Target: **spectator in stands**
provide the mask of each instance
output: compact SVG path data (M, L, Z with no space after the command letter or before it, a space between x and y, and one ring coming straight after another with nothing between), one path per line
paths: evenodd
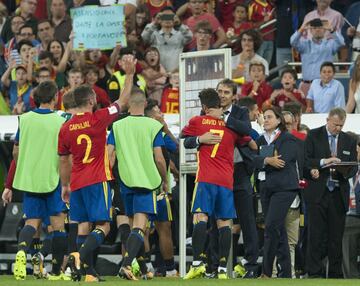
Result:
M195 30L195 34L194 34L196 41L196 47L191 51L204 51L212 49L211 42L212 35L212 31L210 23L207 21L201 21L196 24Z
M38 34L37 34L39 41L40 39L40 44L36 47L38 51L38 55L41 51L46 51L49 43L54 39L54 29L50 20L42 20L38 22L38 27L37 25Z
M81 62L81 68L83 68L88 65L94 65L98 67L99 71L99 80L98 78L97 86L101 87L102 89L106 90L108 82L111 76L111 71L108 67L108 64L109 60L106 54L101 51L102 50L96 49L90 49L82 53ZM113 49L117 49L118 46Z
M66 6L64 0L51 0L50 9L51 14L51 18L50 19L54 28L54 38L60 41L61 42L67 42L69 41L69 37L72 30L72 23L71 18L67 15L66 10Z
M20 41L23 40L28 40L32 42L34 46L38 45L39 43L35 38L34 29L30 26L26 24L22 26L19 31L20 35Z
M254 22L257 27L259 27L263 24L273 19L274 17L274 8L270 0L252 0L249 6L249 20ZM260 32L263 36L263 40L262 44L257 52L263 58L270 64L272 59L274 48L273 41L274 43L275 34L273 30L275 25L271 25L267 27L260 30Z
M345 99L344 88L342 84L338 80L334 79L335 71L335 65L331 62L325 62L321 65L320 72L320 79L315 79L311 84L307 97L307 105L306 112L323 113L328 113L332 108L338 107L345 108Z
M143 71L143 74L146 80L146 89L148 97L154 99L158 102L161 102L161 98L164 87L167 80L168 75L165 69L160 62L161 60L161 55L156 47L151 47L146 50L144 55L147 66Z
M8 12L6 6L2 3L0 3L0 35L3 28L8 17Z
M318 19L325 20L325 25L328 25L332 27L336 31L340 32L341 29L344 23L343 15L337 11L329 7L332 1L333 0L316 0L317 5L317 9L314 10L310 12L306 15L304 19L304 23L307 23L315 19ZM308 34L309 38L313 36ZM330 34L326 34L327 38Z
M306 137L303 132L302 134L300 131L301 121L302 111L302 107L299 103L292 101L284 104L283 109L283 111L287 111L291 113L294 117L293 125L291 133L293 135L297 138L301 140L305 140Z
M32 87L30 82L28 81L27 74L27 68L21 65L17 66L15 61L10 63L8 68L1 78L1 81L4 87L9 88L10 106L10 110L11 108L13 114L17 115L21 114L30 110L30 95ZM14 68L15 70L15 79L10 81L10 74Z
M346 108L347 113L352 113L353 111L356 113L360 113L360 55L359 53L355 62L353 71L349 84L349 94L347 103Z
M263 63L254 61L250 63L249 71L251 80L247 82L242 86L241 91L241 96L248 96L253 98L256 100L259 110L261 111L265 102L269 99L271 95L273 90L270 84L265 81L266 76L265 75L265 67Z
M151 18L154 18L157 14L161 12L163 8L167 7L172 6L172 1L166 0L150 0L152 1L147 0L143 0L139 2L144 2L150 13Z
M141 35L145 43L155 47L159 50L161 63L164 66L165 70L169 72L177 68L179 63L178 59L180 54L183 50L185 45L191 41L193 34L187 26L180 23L178 18L171 7L165 7L156 17L153 22L147 25ZM174 30L175 20L179 25L178 30ZM157 25L160 25L160 29L158 29Z
M212 45L214 48L218 48L226 42L226 36L224 31L220 23L214 15L210 13L204 11L205 4L206 0L189 0L190 7L192 12L192 16L185 21L185 23L190 29L194 34L196 25L199 21L206 20L211 24L213 36ZM188 46L189 51L190 50L195 47L196 43L194 37L192 41Z
M220 1L216 1L216 6L217 16L225 31L227 31L227 29L233 25L235 18L235 13L234 13L238 6L239 5L243 5L244 3L248 1L240 0L218 0ZM246 15L247 13L247 6L246 8Z
M277 89L273 91L269 100L269 105L271 104L283 108L285 103L290 101L296 102L300 104L305 111L306 107L306 98L304 94L300 90L296 89L297 74L294 69L289 68L284 70L281 74L281 79L282 89Z
M19 15L25 20L26 24L31 26L33 29L36 34L37 23L37 19L32 16L34 15L37 5L37 0L21 0L19 8ZM1 38L2 38L4 42L8 42L14 35L11 28L11 21L9 18L4 25L3 29L1 33Z
M230 22L226 27L223 23L224 31L225 29L227 38L230 39L238 37L243 31L248 30L253 28L253 26L252 22L248 21L248 9L246 5L244 4L238 4L233 8L235 9L231 11L233 16L233 22ZM226 17L229 18L231 17Z
M302 82L299 87L306 96L312 81L320 77L319 73L321 64L326 61L332 61L334 56L340 47L344 45L344 40L342 36L339 32L335 31L331 24L327 23L323 24L319 17L308 22L304 22L300 29L293 34L290 39L291 45L301 54L302 70ZM310 30L313 39L302 39L301 37L304 31ZM325 38L325 32L330 31L333 38L330 39Z
M50 41L47 47L47 51L51 52L53 55L55 64L58 65L62 58L65 52L65 49L63 43L59 41L54 39L55 40Z
M248 30L241 33L240 37L241 47L241 53L237 55L232 57L232 74L233 78L244 77L246 81L250 81L250 77L249 70L250 62L255 61L259 61L264 65L265 69L265 75L268 76L269 74L269 65L267 61L256 53L259 48L261 44L261 38L258 32L254 30Z
M358 260L360 245L360 202L359 198L360 192L360 170L358 170L356 175L352 178L349 179L350 190L349 207L345 221L345 227L342 245L343 258L342 265L343 270L344 278L348 279L355 278L360 278L360 274L358 266ZM356 149L357 151L357 161L360 162L360 140L359 135L351 132L346 132L357 141L357 145Z
M169 85L164 88L161 100L160 108L162 113L174 113L179 114L179 74L178 70L174 70L170 75L169 80Z
M102 108L107 107L111 104L110 99L105 90L97 86L96 84L98 80L99 76L99 69L95 66L89 66L84 69L84 73L85 83L91 86L94 91L96 94L96 99L98 108Z
M68 73L67 82L68 82L68 86L63 87L58 93L58 98L57 109L60 110L65 110L62 99L65 94L70 91L74 90L75 88L80 86L84 81L83 73L82 73L81 69L76 68L72 68Z
M20 29L25 23L25 20L20 16L14 15L16 16L11 17L9 21L10 21L11 31L12 32L14 36L6 42L5 47L4 54L4 58L7 63L11 62L11 58L17 60L17 63L20 64L20 58L17 52L17 43L21 40L20 38L21 36L19 35Z

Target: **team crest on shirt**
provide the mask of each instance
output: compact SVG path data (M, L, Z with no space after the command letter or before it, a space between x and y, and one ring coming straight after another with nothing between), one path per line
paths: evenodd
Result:
M116 81L112 81L111 83L110 81L109 88L111 90L115 90L119 88L119 86L117 82Z
M116 106L112 105L113 106L108 107L108 110L110 115L115 114L118 112L118 108L117 110Z

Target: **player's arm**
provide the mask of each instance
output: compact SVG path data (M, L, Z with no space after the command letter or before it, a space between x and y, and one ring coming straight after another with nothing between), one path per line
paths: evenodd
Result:
M166 192L167 192L168 189L167 188L168 183L167 180L167 171L165 159L163 154L161 146L157 147L154 147L153 149L155 161L156 165L163 182L163 191Z
M131 92L131 90L133 86L133 80L136 69L136 64L137 60L135 59L133 55L127 55L123 56L123 63L122 67L125 72L125 81L124 86L121 91L119 97L114 103L115 103L119 106L120 110L124 110L123 111L127 109L128 102Z
M108 156L111 168L113 168L113 167L115 163L116 156L115 147L115 140L113 132L113 130L112 129L107 139L107 148Z
M61 156L60 157L59 164L59 168L60 178L62 186L62 199L63 201L68 203L69 202L70 190L70 181L71 169L72 167L70 155L63 155Z

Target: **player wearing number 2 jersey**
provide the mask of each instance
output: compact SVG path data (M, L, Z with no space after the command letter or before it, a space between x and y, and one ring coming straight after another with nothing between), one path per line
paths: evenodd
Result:
M121 110L127 103L133 83L136 61L131 54L123 57L125 73L126 72L124 89L117 101L109 107L92 112L96 105L96 93L88 86L79 86L73 92L78 112L61 129L59 135L58 152L61 157L60 168L63 200L68 201L69 193L71 188L70 205L70 219L80 223L91 222L95 224L95 228L87 237L79 251L71 254L69 260L73 280L80 280L80 265L84 266L86 274L85 281L100 281L92 265L92 252L102 243L110 228L111 213L110 213L112 196L108 181L113 178L111 172L106 150L106 131L108 126L117 119ZM71 166L70 155L72 155L72 168Z
M214 215L216 219L219 232L219 259L218 278L223 279L227 278L226 270L227 258L229 253L231 241L231 229L230 227L231 219L235 217L235 210L232 190L233 184L233 165L234 147L236 143L241 144L249 140L239 136L234 132L225 126L225 122L219 117L223 114L220 105L220 99L217 93L214 89L204 89L199 95L203 110L206 115L193 117L182 131L182 137L195 136L200 136L208 132L218 135L221 140L217 143L212 145L201 144L198 150L198 166L196 184L193 195L192 206L192 211L194 214L194 225L192 241L193 249L193 262L190 270L184 278L189 279L195 278L204 274L205 270L204 260L205 256L204 252L206 240L204 233L206 233L208 217Z

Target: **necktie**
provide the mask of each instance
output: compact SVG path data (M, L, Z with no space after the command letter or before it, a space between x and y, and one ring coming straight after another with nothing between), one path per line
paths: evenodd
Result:
M334 135L329 135L330 141L330 146L331 156L336 156L337 151L336 148L336 136ZM331 173L336 171L330 168L330 177L329 177L327 182L327 186L330 192L332 192L335 188L335 183L332 179L331 181Z

